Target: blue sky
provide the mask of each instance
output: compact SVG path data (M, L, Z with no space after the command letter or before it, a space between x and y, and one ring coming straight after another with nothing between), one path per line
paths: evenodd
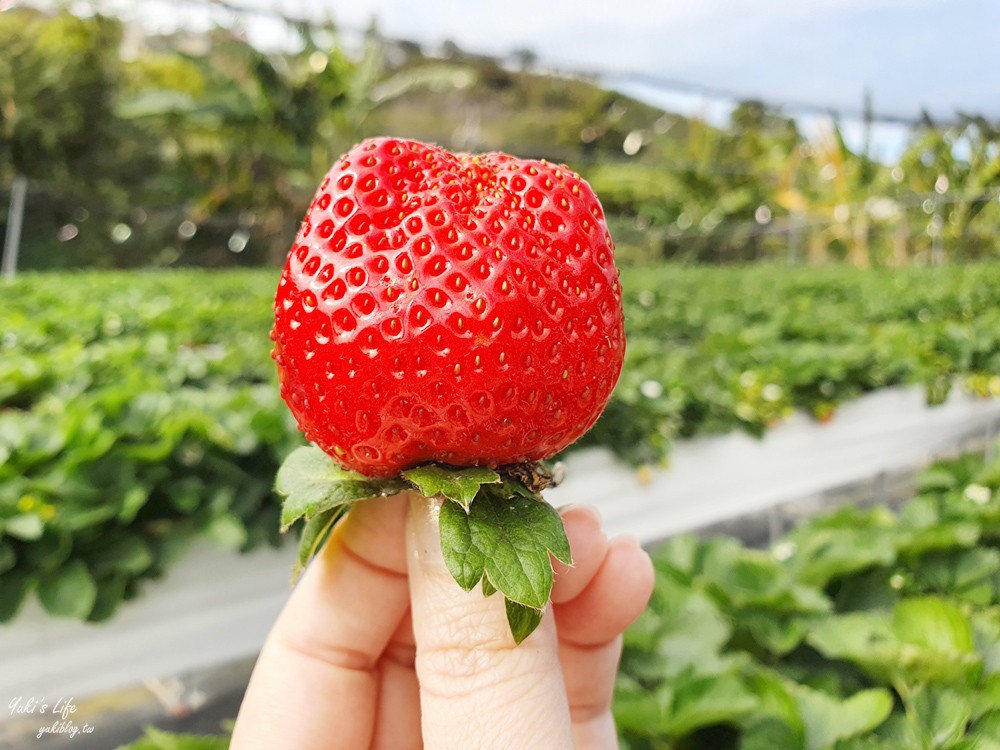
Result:
M232 0L242 5L282 9L290 15L332 19L348 28L363 28L375 17L382 33L434 45L450 39L468 50L503 55L517 48L532 48L542 62L577 69L639 73L732 92L778 104L800 102L847 112L859 112L866 89L871 92L876 113L916 118L925 110L938 118L949 118L958 110L1000 118L1000 0L666 0L604 0L505 0L501 2L458 0ZM162 27L204 22L206 0L90 0ZM632 89L661 102L710 112L716 104L711 97L681 94L646 84ZM277 42L281 35L267 18L245 16L242 20L251 36L265 42Z

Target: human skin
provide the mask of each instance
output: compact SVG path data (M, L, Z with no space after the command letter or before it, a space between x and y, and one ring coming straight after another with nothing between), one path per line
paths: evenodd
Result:
M575 561L571 568L556 562L552 600L538 629L517 647L510 636L502 595L484 598L478 588L466 593L456 584L441 557L437 502L407 491L391 498L358 503L337 528L294 590L267 639L256 666L236 722L231 746L232 750L417 750L508 750L611 750L618 747L610 706L621 647L621 633L643 611L653 588L653 568L648 556L631 536L608 540L595 510L575 505L560 511Z

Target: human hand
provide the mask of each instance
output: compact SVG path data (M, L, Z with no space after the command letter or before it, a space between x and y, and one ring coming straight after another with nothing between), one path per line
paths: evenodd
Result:
M609 750L618 747L610 706L621 646L621 633L644 609L653 588L653 568L646 554L632 538L606 539L595 511L575 506L561 512L574 559L572 569L557 562L552 601L538 629L517 647L510 636L502 596L483 597L480 591L463 592L445 566L440 551L435 502L408 491L392 498L358 503L336 529L295 589L263 647L237 719L231 746L232 750L348 750L471 749Z

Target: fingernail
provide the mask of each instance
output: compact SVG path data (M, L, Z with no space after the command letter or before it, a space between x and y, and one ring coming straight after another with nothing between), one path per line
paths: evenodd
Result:
M640 540L634 535L629 533L625 533L615 536L611 541L612 545L625 548L628 547L633 547L640 550L645 551Z
M566 505L561 506L557 509L560 515L564 518L571 513L590 517L596 526L600 527L603 523L603 519L601 513L596 507L591 505L570 503Z
M409 527L412 540L410 552L423 567L444 567L443 557L440 546L440 513L441 501L416 495L411 499L409 512L410 516Z

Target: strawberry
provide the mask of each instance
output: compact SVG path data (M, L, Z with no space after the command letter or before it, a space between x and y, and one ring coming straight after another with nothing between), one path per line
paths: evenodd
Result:
M587 183L568 168L497 153L478 155L456 154L416 141L382 138L363 141L335 163L322 182L300 228L281 277L275 301L274 350L283 395L305 436L345 467L372 477L387 477L432 461L457 466L496 466L541 460L561 451L591 427L606 404L621 371L625 344L620 288L611 239L600 203Z

